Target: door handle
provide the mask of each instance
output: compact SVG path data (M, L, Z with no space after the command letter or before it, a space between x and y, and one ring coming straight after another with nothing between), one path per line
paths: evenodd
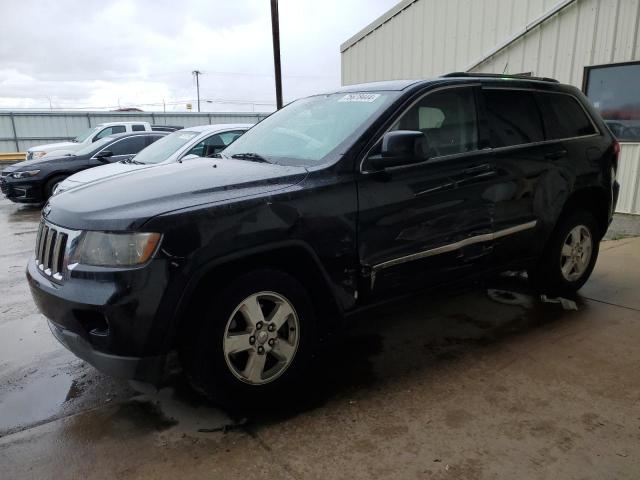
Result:
M561 149L563 150L559 150L545 154L545 158L549 160L557 160L566 156L567 154L567 150L565 149Z
M492 168L490 164L482 164L480 165L468 168L463 170L463 174L468 175L474 175L476 174L488 172L492 170Z

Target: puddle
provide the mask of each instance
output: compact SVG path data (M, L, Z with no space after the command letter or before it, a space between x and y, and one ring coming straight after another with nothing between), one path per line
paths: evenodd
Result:
M498 289L487 289L487 295L494 301L508 305L519 306L526 308L530 308L533 306L534 300L530 295L528 295L513 291Z
M63 403L67 400L73 381L71 377L63 372L53 376L49 375L36 379L23 387L4 393L0 399L0 435L24 425L32 425L50 418L59 412Z

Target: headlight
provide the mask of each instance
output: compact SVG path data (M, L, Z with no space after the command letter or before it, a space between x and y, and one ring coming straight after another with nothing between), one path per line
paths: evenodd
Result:
M58 194L63 192L64 190L65 189L61 188L61 184L62 182L55 184L53 191L52 192L52 196L54 196Z
M35 151L33 152L32 153L32 158L39 158L44 156L48 152L42 151Z
M32 177L36 175L41 171L39 170L32 170L30 171L20 171L11 173L10 175L12 178L19 179L23 178Z
M130 266L142 264L149 260L156 250L161 238L160 233L111 233L88 231L83 233L80 242L69 260L69 264L77 263L98 266Z

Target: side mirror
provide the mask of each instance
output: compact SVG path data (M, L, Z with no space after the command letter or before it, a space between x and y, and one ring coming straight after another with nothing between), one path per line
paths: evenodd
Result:
M108 158L113 156L113 152L109 150L104 150L96 154L95 158L100 161L106 163L108 163Z
M419 131L403 130L394 131L388 132L383 136L380 157L374 157L369 159L370 164L374 167L380 169L412 163L415 163L424 159L423 155L426 139L423 133Z
M193 154L188 154L184 156L180 159L182 161L194 159L198 158L202 158L200 156Z

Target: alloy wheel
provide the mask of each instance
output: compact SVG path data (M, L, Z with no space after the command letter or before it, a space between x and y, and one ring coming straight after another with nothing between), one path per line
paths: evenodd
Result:
M234 309L226 324L223 341L223 350L227 366L235 377L248 384L261 385L273 381L285 372L292 362L298 347L300 337L298 316L290 301L278 293L265 291L253 294L246 298Z
M591 259L593 248L593 239L590 231L585 225L576 225L568 234L562 246L560 263L562 274L566 281L573 282L581 278L588 268Z

